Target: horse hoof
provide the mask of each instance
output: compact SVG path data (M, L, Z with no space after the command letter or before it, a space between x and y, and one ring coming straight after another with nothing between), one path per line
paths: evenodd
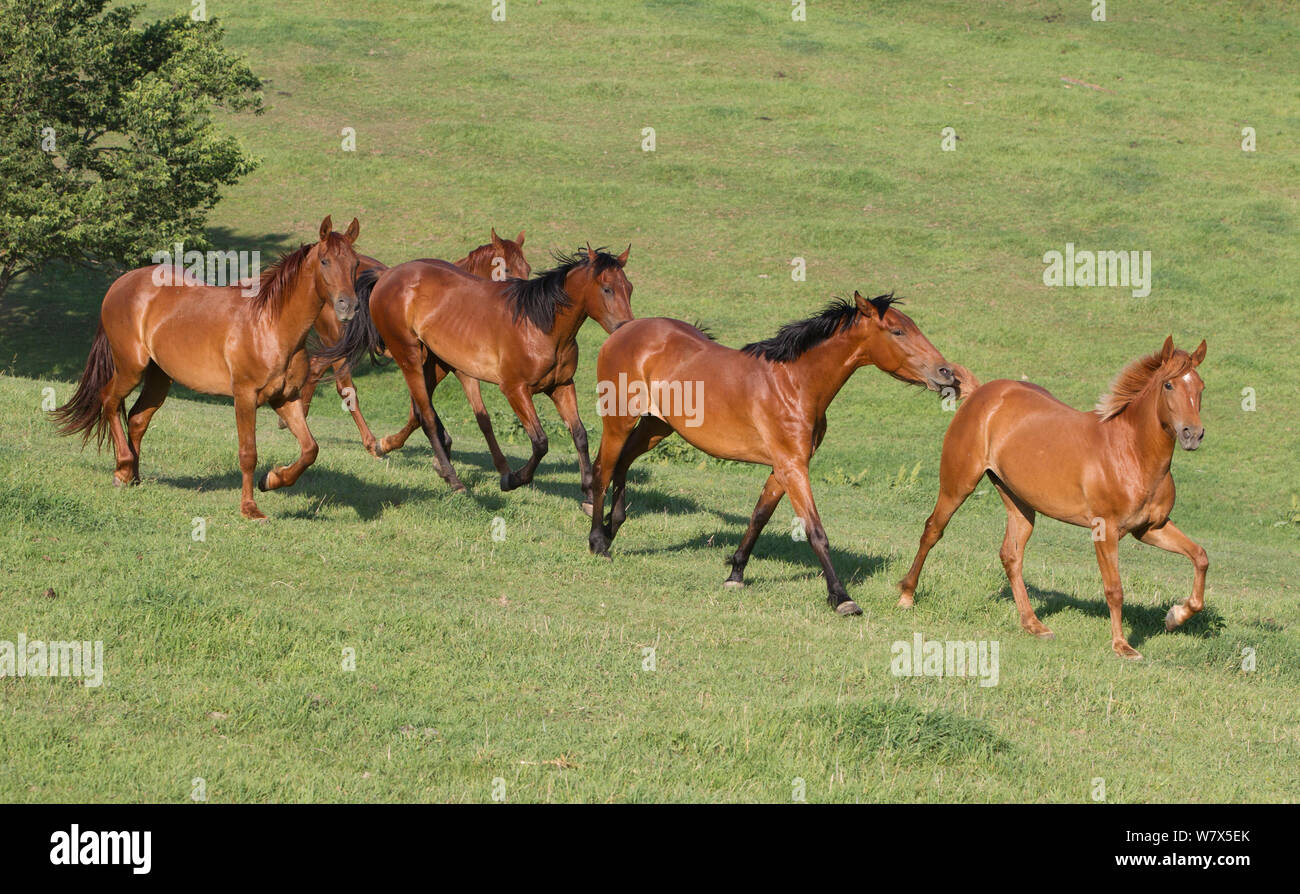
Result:
M521 482L518 475L513 472L501 474L500 485L500 489L504 492L510 491L520 486Z
M1183 619L1179 619L1177 609L1180 607L1176 605L1170 609L1165 618L1165 628L1167 632L1171 632L1181 625Z
M593 503L590 501L584 501L580 504L583 512L587 517L591 517L593 514Z
M268 485L269 470L265 473L257 480L257 487L259 491L264 492L268 491Z
M385 452L377 443L368 447L367 450L374 458L381 459L385 457Z
M1045 630L1041 632L1034 633L1035 637L1045 640L1054 640L1055 634L1050 630Z
M910 609L914 608L914 599L905 596L901 596L896 606L903 609Z
M244 518L254 521L265 522L268 520L266 516L254 505L249 508L245 507L240 510Z
M1143 656L1129 645L1125 644L1121 647L1115 647L1114 650L1119 657L1130 661L1139 661L1143 660Z
M279 419L277 428L282 429L287 429L287 423L283 419Z
M746 586L743 580L728 579L723 582L724 588L731 589L742 589Z
M836 613L842 616L861 615L863 611L851 600L847 600L838 604L835 608Z

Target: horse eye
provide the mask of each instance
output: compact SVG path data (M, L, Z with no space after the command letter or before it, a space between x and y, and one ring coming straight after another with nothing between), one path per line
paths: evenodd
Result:
M322 259L321 262L322 266L329 266L331 262L327 259Z
M602 287L603 293L607 296L612 295L612 289L607 286Z
M1173 386L1171 382L1166 382L1164 385L1165 390L1169 391L1173 391Z
M895 336L900 337L904 334L903 330L899 329L894 329L891 334Z

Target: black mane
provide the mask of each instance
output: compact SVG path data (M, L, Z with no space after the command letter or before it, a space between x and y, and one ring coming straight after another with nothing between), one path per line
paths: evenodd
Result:
M576 266L593 265L592 275L596 276L605 270L619 267L617 259L603 248L597 249L594 262L590 259L586 249L582 248L569 255L553 253L557 265L528 280L512 278L507 281L506 297L511 304L513 321L518 324L520 317L525 317L544 332L550 332L554 326L557 311L570 306L571 301L564 288L567 276Z
M836 298L817 314L804 320L788 323L781 327L776 335L768 339L748 344L741 349L746 354L781 363L794 361L810 349L843 330L855 325L859 318L858 309L854 302ZM869 300L882 318L891 305L902 301L890 293Z

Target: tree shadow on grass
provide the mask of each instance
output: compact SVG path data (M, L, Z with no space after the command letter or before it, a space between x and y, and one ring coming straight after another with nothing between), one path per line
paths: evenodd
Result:
M1026 586L1037 616L1046 623L1046 619L1065 610L1072 610L1110 622L1109 609L1103 597L1095 599L1083 599L1054 590L1045 590ZM1123 609L1123 623L1130 630L1129 643L1136 647L1154 635L1167 633L1163 622L1172 603L1161 605L1149 605L1126 600ZM1227 623L1213 606L1208 606L1171 633L1206 639L1219 636ZM994 598L1011 604L1014 612L1014 599L1009 585L1005 584Z
M122 271L108 272L67 263L53 262L14 281L0 300L0 368L12 375L38 379L75 380L81 376L98 323L99 311L107 289ZM210 227L204 232L214 247L223 250L258 250L263 270L283 251L295 248L302 241L284 233L269 233L253 236L237 234L225 227ZM221 400L176 386L171 396L207 401ZM314 240L314 234L304 233L305 239Z

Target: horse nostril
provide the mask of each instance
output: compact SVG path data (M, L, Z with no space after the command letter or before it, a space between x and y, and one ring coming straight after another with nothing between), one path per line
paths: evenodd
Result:
M952 371L949 367L945 366L941 366L938 370L939 374L944 377L952 377L953 375Z

